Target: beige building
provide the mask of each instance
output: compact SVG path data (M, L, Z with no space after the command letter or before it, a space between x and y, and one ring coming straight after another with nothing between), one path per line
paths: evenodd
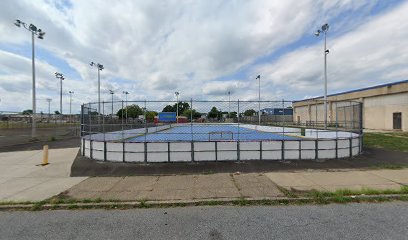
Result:
M385 130L397 130L408 131L408 80L359 89L330 95L328 95L328 124L338 123L340 125L344 125L355 129L359 127L360 119L364 129ZM305 124L321 123L324 122L324 112L323 97L318 97L294 102L293 107L294 111L293 116L295 122Z

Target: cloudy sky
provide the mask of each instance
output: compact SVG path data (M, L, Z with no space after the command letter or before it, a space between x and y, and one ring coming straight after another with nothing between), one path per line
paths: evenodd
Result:
M101 73L101 97L106 100L111 99L107 89L115 90L115 99L120 100L124 97L122 90L130 91L129 100L174 100L174 91L179 91L181 99L225 100L229 90L233 99L248 100L257 99L257 82L254 77L261 74L262 100L296 100L323 94L323 38L314 36L314 31L326 22L330 24L328 35L328 76L330 93L408 79L408 1L386 0L253 0L210 1L182 0L153 1L139 0L104 1L90 0L83 1L55 0L3 0L0 9L0 111L18 111L31 108L31 33L14 25L15 18L33 24L47 32L43 41L36 38L37 111L47 112L46 98L52 98L52 110L59 109L59 83L53 74L57 71L63 73L66 79L63 83L64 113L69 109L69 91L74 91L73 108L77 113L81 103L97 100L97 70L88 66L91 61L102 63L106 67Z

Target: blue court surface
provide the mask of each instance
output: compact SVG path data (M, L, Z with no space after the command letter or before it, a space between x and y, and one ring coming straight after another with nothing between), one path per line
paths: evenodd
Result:
M191 125L187 126L178 126L165 130L145 135L144 134L133 138L129 138L125 141L130 142L166 142L189 141L238 141L236 140L245 141L268 140L300 140L301 138L283 135L278 133L266 132L230 125Z

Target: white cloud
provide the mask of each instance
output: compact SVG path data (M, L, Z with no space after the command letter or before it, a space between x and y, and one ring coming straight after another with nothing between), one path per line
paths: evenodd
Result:
M252 83L252 77L243 76L234 81L214 81L249 66L257 59L272 53L302 38L318 25L347 11L355 14L371 7L374 1L351 1L347 0L329 1L296 0L288 1L226 1L222 2L208 1L140 1L126 0L115 3L108 1L73 1L70 7L63 7L60 1L47 1L12 0L3 2L0 11L0 45L25 46L29 50L30 38L28 32L15 27L12 22L17 18L29 23L34 23L47 32L44 40L36 42L38 56L45 52L63 60L79 73L79 78L68 75L63 89L75 91L74 101L77 107L83 102L96 101L96 69L89 67L89 61L95 61L104 64L105 68L101 73L103 94L102 98L108 99L107 87L116 91L115 98L120 99L122 90L131 92L129 99L146 99L158 100L174 98L174 91L178 90L185 99L193 98L197 99L216 98L229 89L246 99L257 99L257 84ZM277 83L286 87L295 84L295 89L305 90L312 85L308 79L317 79L321 73L321 61L317 46L303 48L287 55L274 64L257 67L249 72L263 72L263 97L268 98L288 97L288 91L276 88ZM18 88L28 94L31 89L30 84L18 84L30 81L30 70L29 59L24 58L25 68L10 63L19 58L13 55L2 58L0 63L6 70L0 69L1 93L3 98L8 98L21 108L29 108L31 102L13 97L3 89ZM53 75L57 68L44 56L37 66L44 65L42 70L38 69L40 94L52 96L58 100L58 85ZM340 59L337 52L343 51L347 46L340 45L340 40L330 40L332 52L329 57L330 75L340 71L345 77L347 69L336 69L332 56ZM364 59L357 59L356 65L360 64L364 69ZM398 75L398 68L388 74ZM350 25L350 21L341 22L342 26ZM360 40L357 36L354 40L358 46ZM359 30L364 35L365 27ZM6 50L0 54L6 55Z
M408 60L408 49L403 46L408 38L408 2L398 8L377 17L373 20L359 26L349 33L337 38L330 38L330 31L328 35L328 47L330 51L328 58L328 70L329 92L337 92L341 90L363 87L407 78L406 64ZM317 45L301 48L291 52L283 56L275 62L258 66L252 72L261 72L267 84L272 84L282 87L289 87L291 91L298 92L297 97L301 98L307 95L323 95L323 55L322 42Z

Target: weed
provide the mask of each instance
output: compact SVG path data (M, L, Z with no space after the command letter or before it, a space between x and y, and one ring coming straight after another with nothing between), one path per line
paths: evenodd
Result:
M147 203L145 199L141 199L143 200L140 200L139 208L149 208L150 207Z

